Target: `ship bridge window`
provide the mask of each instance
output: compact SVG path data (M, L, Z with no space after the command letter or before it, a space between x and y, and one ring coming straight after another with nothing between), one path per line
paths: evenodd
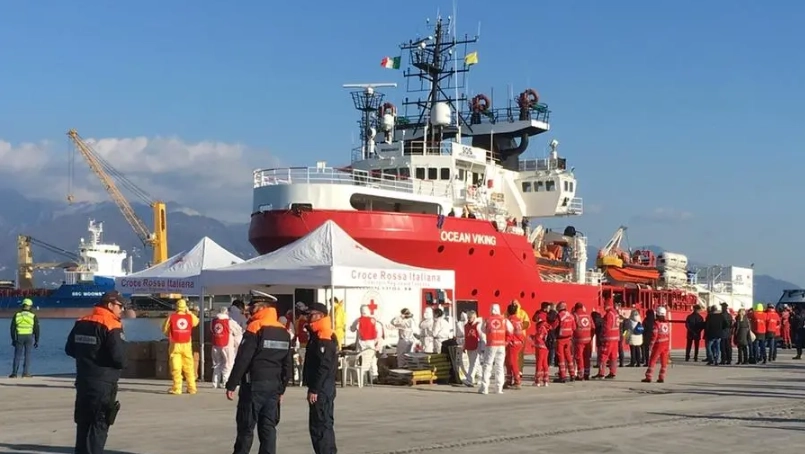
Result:
M406 167L405 167L397 169L399 170L399 176L404 179L406 179L410 178L410 168Z
M572 192L574 191L574 182L570 181L572 182L569 182L569 191Z
M553 180L547 180L546 183L545 188L546 186L546 191L553 191L555 190L556 182Z
M564 183L564 191L569 191L569 182L565 180L563 183Z
M425 168L421 167L416 167L415 170L415 178L420 180L424 180L425 178Z
M466 179L466 170L464 169L458 169L458 180L463 181Z
M443 180L450 180L451 170L450 168L441 168L440 171L440 179Z
M438 178L438 168L428 168L428 180L437 180Z
M391 169L385 169L381 172L383 172L383 178L386 179L393 180L397 178L397 171L396 167Z
M532 188L532 186L531 182L523 182L522 185L522 192L531 192Z
M539 192L544 190L544 182L542 181L536 181L534 185L534 192Z

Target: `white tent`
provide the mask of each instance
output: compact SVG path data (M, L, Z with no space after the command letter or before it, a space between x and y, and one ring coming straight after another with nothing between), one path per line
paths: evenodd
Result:
M116 289L124 294L178 293L188 295L201 295L203 290L199 279L203 270L230 266L244 261L228 251L209 238L204 236L191 250L182 252L155 266L126 276L115 278Z
M343 288L454 288L456 274L451 270L435 270L400 264L384 257L362 246L333 221L329 220L306 236L275 251L238 264L221 268L204 270L201 277L205 290L211 294L243 292L247 289L263 285L280 285L328 288L336 287Z

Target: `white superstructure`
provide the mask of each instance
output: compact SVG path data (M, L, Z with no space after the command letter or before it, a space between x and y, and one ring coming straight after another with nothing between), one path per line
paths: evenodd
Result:
M127 252L121 249L119 245L112 243L102 243L103 223L97 223L91 219L88 226L88 231L90 235L88 239L80 238L78 251L79 261L77 269L65 271L65 283L70 284L92 281L95 276L109 278L124 276L131 273L132 263L131 259L127 260Z
M715 265L698 269L696 275L697 288L701 303L707 306L715 304L727 303L729 307L736 311L741 308L750 309L753 304L753 269L744 267Z

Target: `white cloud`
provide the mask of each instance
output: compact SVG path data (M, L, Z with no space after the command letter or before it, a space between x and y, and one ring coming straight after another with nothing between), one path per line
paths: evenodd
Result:
M645 222L656 223L678 223L687 221L693 218L693 213L686 211L669 208L659 207L647 213L640 214L634 217L636 220Z
M129 180L155 199L176 202L202 214L229 221L248 222L251 203L253 169L278 166L278 160L263 150L256 150L241 144L209 141L189 143L177 138L155 137L84 139L98 154ZM68 151L73 145L59 145L46 141L16 145L0 140L0 185L12 188L27 196L66 201L68 174ZM73 163L74 174L72 192L76 202L98 202L110 199L101 183L80 154L76 153ZM139 198L127 191L124 185L117 184L131 203L140 202Z

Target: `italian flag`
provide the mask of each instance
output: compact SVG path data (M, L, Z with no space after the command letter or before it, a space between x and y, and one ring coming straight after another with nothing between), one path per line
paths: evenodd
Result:
M401 57L384 57L381 61L381 67L388 69L400 69L400 63Z

